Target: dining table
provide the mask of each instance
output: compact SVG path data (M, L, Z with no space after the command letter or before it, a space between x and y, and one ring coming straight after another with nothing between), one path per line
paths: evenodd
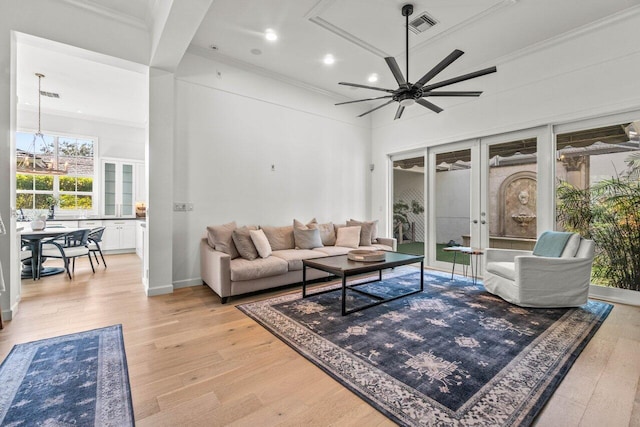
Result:
M41 241L46 238L55 237L71 232L81 230L87 230L87 228L73 228L61 226L50 226L40 230L34 230L27 226L19 232L21 240L28 243L32 252L31 264L23 262L23 268L21 274L21 278L32 278L34 281L43 276L49 276L62 273L66 269L59 267L45 267L38 262L41 248ZM35 274L33 266L39 267L39 274Z

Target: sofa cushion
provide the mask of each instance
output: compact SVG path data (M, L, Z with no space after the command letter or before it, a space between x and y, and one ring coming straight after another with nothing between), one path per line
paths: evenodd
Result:
M232 233L237 227L235 221L222 225L208 226L207 229L207 239L210 246L214 249L230 255L231 259L237 258L239 255L232 238Z
M258 258L253 260L249 260L242 258L237 258L230 261L230 279L233 281L253 280L287 273L288 269L288 263L277 257L271 256L267 258Z
M360 221L351 219L347 222L347 226L352 226L359 225L362 227L361 234L361 240L360 245L362 246L369 245L376 242L377 236L377 228L378 220L372 221Z
M250 233L250 229L246 225L233 231L232 236L235 245L237 250L241 257L247 260L253 260L258 258L258 253L256 248L251 238Z
M335 246L339 246L351 248L355 249L358 248L360 242L361 226L348 226L346 227L342 227L337 230L336 242Z
M292 249L288 250L274 251L272 256L282 259L288 263L288 270L293 271L302 270L303 265L302 262L303 259L310 259L315 258L326 257L327 254L317 251L313 250L301 249Z
M321 248L317 248L313 249L314 253L316 251L326 255L329 256L344 255L346 254L354 248L350 248L339 246L325 246Z
M317 227L320 232L320 234L323 245L327 246L327 245L331 246L335 245L336 238L336 234L333 223L329 222L330 223L317 224Z
M321 238L319 229L301 229L294 226L294 238L296 246L296 249L311 249L323 246Z
M295 249L295 244L293 230L292 226L275 227L269 226L260 227L264 232L268 240L271 247L272 251L288 249Z
M257 230L250 230L250 236L253 243L258 253L261 258L266 258L271 255L272 251L268 240L263 230L259 229Z
M510 280L515 281L515 262L488 262L486 266L486 271Z

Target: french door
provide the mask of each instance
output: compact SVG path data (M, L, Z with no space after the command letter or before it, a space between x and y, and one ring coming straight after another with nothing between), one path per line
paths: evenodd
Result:
M549 192L540 193L537 188L551 188L550 173L537 174L541 164L554 168L550 139L546 127L535 129L464 141L431 148L428 152L428 233L426 255L428 265L438 268L450 269L454 254L446 249L453 246L468 246L476 248L488 248L531 249L535 243L540 227L553 229L553 221L549 225L548 212L552 211L553 201ZM467 257L457 257L456 263L468 263Z

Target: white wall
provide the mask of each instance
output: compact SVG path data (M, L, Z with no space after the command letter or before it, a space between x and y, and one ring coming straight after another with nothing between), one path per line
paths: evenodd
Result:
M389 154L542 125L550 123L560 123L582 118L596 117L640 107L640 92L637 88L640 65L640 44L636 43L640 26L640 14L636 8L626 16L582 30L560 40L531 49L526 54L505 58L497 63L498 72L464 84L465 89L485 90L480 98L438 101L439 105L446 106L442 113L436 114L417 106L407 109L402 119L393 121L393 112L385 108L373 113L372 148L374 163L387 164ZM377 168L372 179L372 214L377 214L386 206L387 186L385 168ZM385 228L387 218L380 216L381 228ZM543 164L541 170L552 170ZM449 86L451 90L461 86ZM543 151L549 147L538 147Z
M235 220L238 224L289 225L296 218L305 222L315 217L320 221L343 222L349 218L366 219L369 208L370 121L357 118L352 108L339 109L333 105L337 100L204 57L186 54L176 74L176 142L174 156L174 200L193 203L193 212L175 212L173 226L173 279L177 286L197 283L199 276L199 242L208 225L224 223Z

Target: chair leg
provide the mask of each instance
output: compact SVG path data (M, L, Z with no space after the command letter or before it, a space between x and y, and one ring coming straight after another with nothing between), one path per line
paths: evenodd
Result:
M73 257L72 266L72 270L75 275L75 265L76 257Z
M100 246L98 246L98 250L101 256L103 263L104 267L107 268L106 262L105 260L102 252Z
M99 265L100 263L97 256L96 251L93 251L93 250L89 253L93 253L96 263Z
M91 252L90 252L87 254L89 259L90 263L93 273L95 273L95 270L91 256Z
M63 259L65 264L65 268L69 279L72 279L71 272L69 268L69 263L68 258L64 257Z

